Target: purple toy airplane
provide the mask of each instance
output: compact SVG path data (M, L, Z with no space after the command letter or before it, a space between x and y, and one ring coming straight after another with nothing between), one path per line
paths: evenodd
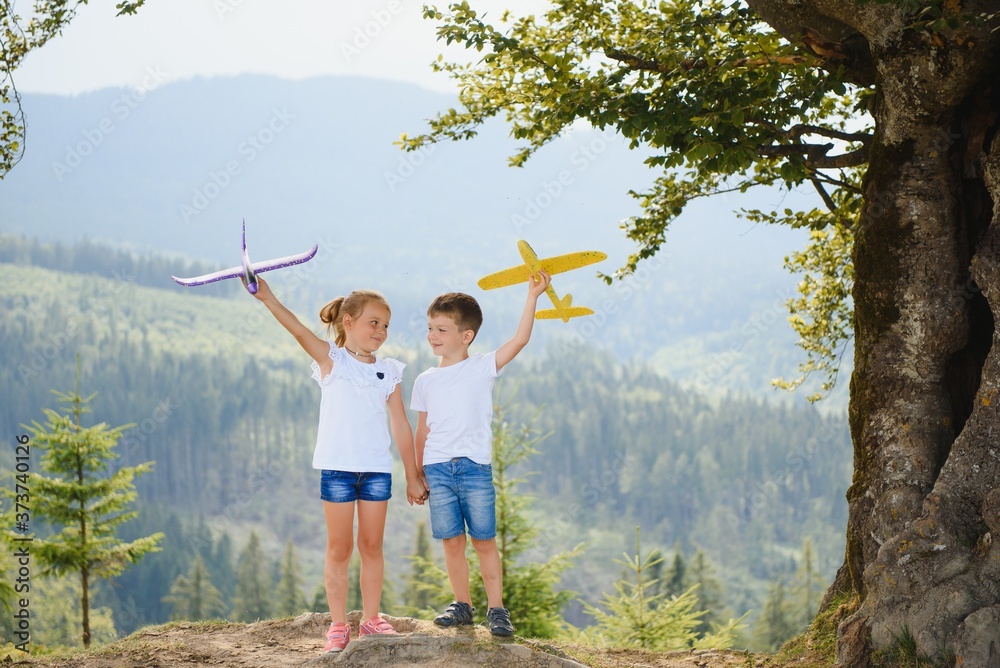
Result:
M189 286L196 286L232 278L241 278L247 290L252 294L256 294L259 287L256 274L263 272L286 267L306 262L314 257L318 250L318 245L314 245L310 250L303 253L284 257L254 264L250 264L245 241L245 219L243 225L242 264L239 266L192 278L180 278L172 275L173 280L182 285Z

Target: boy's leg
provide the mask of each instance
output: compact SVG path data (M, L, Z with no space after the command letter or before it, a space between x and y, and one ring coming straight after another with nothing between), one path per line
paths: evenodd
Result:
M331 617L333 623L346 623L346 604L348 592L348 565L353 549L353 534L354 502L337 503L324 501L323 505L328 535L324 569L324 580Z
M358 549L361 559L360 584L363 606L362 623L378 615L384 575L383 540L388 502L363 501L358 500Z
M443 540L446 568L456 602L466 603L471 606L471 599L468 562L465 555L467 542L466 536L463 532L461 535Z
M472 543L479 559L481 573L488 599L488 608L503 607L502 586L502 566L495 537L488 540L480 540L472 539Z

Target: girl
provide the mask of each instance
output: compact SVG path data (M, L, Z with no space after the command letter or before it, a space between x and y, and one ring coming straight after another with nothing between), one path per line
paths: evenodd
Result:
M423 504L427 489L417 473L413 437L402 400L400 384L404 364L394 359L377 357L375 353L386 339L391 310L383 296L373 291L356 291L327 303L320 312L321 320L336 337L331 342L319 338L278 301L265 281L260 279L256 296L313 359L313 377L322 388L318 434L312 466L321 470L320 496L323 501L327 532L324 578L331 619L324 652L342 651L351 639L346 617L348 586L348 565L353 549L353 529L355 504L358 516L358 548L361 558L360 586L364 608L359 634L395 634L393 627L378 615L383 579L383 535L390 492L392 463L386 413L405 470L408 502Z

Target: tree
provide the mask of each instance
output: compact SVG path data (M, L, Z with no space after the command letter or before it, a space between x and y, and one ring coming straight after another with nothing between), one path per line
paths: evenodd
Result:
M741 620L731 620L727 625L699 638L696 631L706 611L697 609L698 598L695 592L697 584L678 595L669 595L665 592L654 594L658 581L649 577L649 573L663 558L657 549L642 558L638 527L636 527L636 556L623 555L624 559L615 561L626 569L627 575L614 584L617 595L605 594L601 608L584 603L585 610L595 619L594 631L587 631L607 643L618 646L639 647L656 651L669 651L693 648L722 648L731 646L738 629L742 627Z
M256 620L269 618L271 614L271 594L272 588L269 575L271 571L261 548L259 539L255 531L252 531L246 547L240 555L238 562L236 592L233 614L238 620L251 622Z
M306 610L308 605L302 589L303 579L300 572L300 567L295 556L293 543L290 539L287 544L285 553L281 562L280 575L277 591L276 614L281 615L296 615Z
M440 587L429 586L440 571L440 566L434 573L428 566L436 566L432 559L430 540L426 523L421 521L417 526L414 551L409 557L412 564L411 573L407 579L403 593L403 603L406 615L419 616L435 607L435 603L432 592Z
M88 648L91 642L90 589L96 581L117 576L148 553L158 551L163 534L157 533L124 543L116 535L120 526L138 514L127 510L137 497L133 479L152 470L152 462L108 472L122 433L133 425L111 428L103 422L90 427L81 426L81 415L91 412L89 405L97 393L82 398L77 388L72 394L55 392L58 402L71 404L68 413L61 414L51 409L44 409L48 420L45 426L34 421L28 429L33 435L33 443L44 451L41 461L42 473L30 473L30 483L36 516L61 529L57 533L34 543L33 554L37 555L42 575L62 576L71 573L79 574L83 646Z
M504 419L504 406L495 406L493 421L492 464L496 498L497 544L501 559L504 604L509 609L518 634L527 637L553 637L563 631L562 610L573 595L568 591L556 591L561 574L570 567L572 559L583 550L581 546L554 555L536 554L534 559L523 559L530 547L538 554L547 543L538 544L539 528L526 517L531 497L517 493L524 478L514 476L512 470L537 451L533 447L541 438L531 420L516 427ZM414 571L426 580L420 590L427 593L434 606L453 600L446 571L427 557L413 555ZM488 600L482 578L473 577L469 587L473 602ZM480 572L469 548L470 574Z
M794 575L793 594L794 611L792 615L796 625L803 627L808 626L816 615L824 586L815 566L812 546L810 541L807 537L803 542L802 561Z
M764 650L773 651L778 649L782 644L796 633L797 629L791 620L788 603L785 592L784 583L780 579L771 584L762 615L758 620L754 630L754 639L757 646Z
M714 574L715 569L708 560L703 551L699 549L691 561L689 575L692 585L696 587L695 592L697 599L697 609L705 612L695 629L696 634L701 637L710 633L713 628L718 626L722 623L724 616L724 603L722 583Z
M664 578L663 589L668 596L679 596L690 587L689 581L687 575L687 569L679 543L675 547L674 556ZM662 559L652 562L658 566L662 566ZM654 572L652 577L658 580L658 574Z
M73 20L80 5L87 4L87 0L40 0L35 2L31 13L25 18L14 13L13 2L5 2L0 17L0 111L0 180L20 159L24 151L25 128L20 96L15 85L13 73L30 52L40 48L51 39L56 36ZM117 5L119 15L134 13L146 0L136 2L122 2Z
M213 584L200 554L195 557L187 576L180 574L172 583L169 594L162 600L172 606L171 620L199 620L222 616L225 612L226 608L219 591Z
M485 52L480 61L469 66L441 61L434 66L458 80L461 107L437 115L426 134L400 139L410 151L437 140L471 138L485 120L503 114L523 146L510 161L516 166L577 121L616 131L636 147L652 152L645 162L663 172L648 191L636 194L645 212L627 222L626 233L639 244L619 276L659 250L669 224L692 199L759 186L814 186L822 206L806 211L745 211L749 219L809 228L813 241L791 263L807 271L793 321L807 347L803 373L820 373L827 388L834 381L842 343L853 336L854 354L849 415L855 451L845 560L823 603L853 597L838 628L837 655L841 665L867 665L871 655L908 629L923 655L948 648L972 663L986 663L1000 595L989 583L990 538L1000 527L1000 494L992 483L1000 473L1000 461L990 454L1000 422L1000 355L993 315L1000 306L1000 189L1000 99L996 87L1000 16L991 0L951 3L940 0L747 0L746 5L712 0L604 3L556 1L545 15L513 20L505 13L501 30L484 22L466 1L424 13L439 23L438 38Z

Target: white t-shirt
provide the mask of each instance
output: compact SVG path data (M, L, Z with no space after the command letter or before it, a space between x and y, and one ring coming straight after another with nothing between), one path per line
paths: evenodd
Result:
M372 364L361 363L329 340L333 370L321 379L319 366L314 360L312 376L321 386L321 397L318 432L312 463L313 468L357 472L373 472L392 473L393 464L390 449L391 438L388 430L386 405L389 397L401 380L405 364L391 358L379 358Z
M419 375L414 384L411 399L411 409L427 413L426 420L429 431L425 444L422 465L444 462L457 457L466 457L480 464L491 464L492 434L491 424L493 412L492 390L495 378L501 374L496 369L495 352L476 354L454 365L430 368Z

